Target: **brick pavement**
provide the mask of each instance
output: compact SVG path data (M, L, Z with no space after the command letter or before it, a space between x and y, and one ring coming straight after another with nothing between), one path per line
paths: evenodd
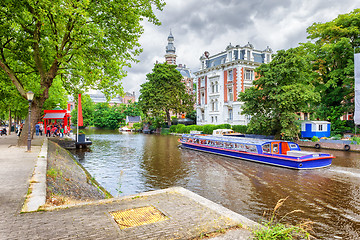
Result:
M211 232L236 225L240 223L244 225L255 225L255 223L210 201L182 188L173 188L144 193L133 196L103 200L85 204L57 208L47 211L20 214L20 210L26 196L30 178L35 164L35 160L40 150L40 146L33 146L31 154L24 151L27 149L13 146L15 137L0 138L0 186L0 239L187 239L198 236L202 233ZM164 221L121 230L108 212L134 208L143 206L153 206L165 214L169 218ZM235 239L245 239L249 237L249 232L240 232Z

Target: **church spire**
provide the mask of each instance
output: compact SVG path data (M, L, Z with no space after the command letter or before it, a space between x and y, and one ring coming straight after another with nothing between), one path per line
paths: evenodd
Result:
M167 40L168 40L168 45L166 46L166 50L165 59L168 64L171 64L176 65L176 56L175 51L176 53L176 48L174 46L173 41L174 43L174 38L170 29L170 33Z

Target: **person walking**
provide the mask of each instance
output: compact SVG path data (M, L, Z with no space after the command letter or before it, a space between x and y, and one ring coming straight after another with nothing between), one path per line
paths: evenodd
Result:
M46 129L46 137L50 137L51 135L51 127L49 124Z
M40 125L39 130L40 136L42 136L44 128L44 127L43 123L38 124Z
M36 136L39 136L39 132L40 126L38 122L35 126L36 134Z

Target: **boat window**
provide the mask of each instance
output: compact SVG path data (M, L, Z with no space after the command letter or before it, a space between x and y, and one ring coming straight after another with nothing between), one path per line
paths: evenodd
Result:
M279 152L278 149L278 144L276 143L277 144L273 144L273 153L278 153Z
M290 144L290 148L297 148L297 145L295 144Z
M247 152L250 152L257 153L257 149L255 145L251 145L247 144L245 146Z
M264 144L262 147L263 153L270 153L270 144Z
M235 144L235 149L241 151L245 151L245 148L243 144Z

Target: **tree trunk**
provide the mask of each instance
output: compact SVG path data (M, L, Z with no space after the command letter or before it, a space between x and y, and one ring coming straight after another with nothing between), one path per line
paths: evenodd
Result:
M171 120L170 115L170 111L167 110L166 113L166 117L168 125L169 126L171 126Z
M11 112L11 108L9 108L9 128L8 135L11 135L11 129L12 123Z
M35 102L37 101L33 101L30 108L31 108L31 120L30 135L32 140L33 136L35 130L35 126L39 119L40 119L41 107ZM18 140L18 145L21 146L25 146L27 145L29 126L29 118L28 116L23 126L23 128L20 136Z

